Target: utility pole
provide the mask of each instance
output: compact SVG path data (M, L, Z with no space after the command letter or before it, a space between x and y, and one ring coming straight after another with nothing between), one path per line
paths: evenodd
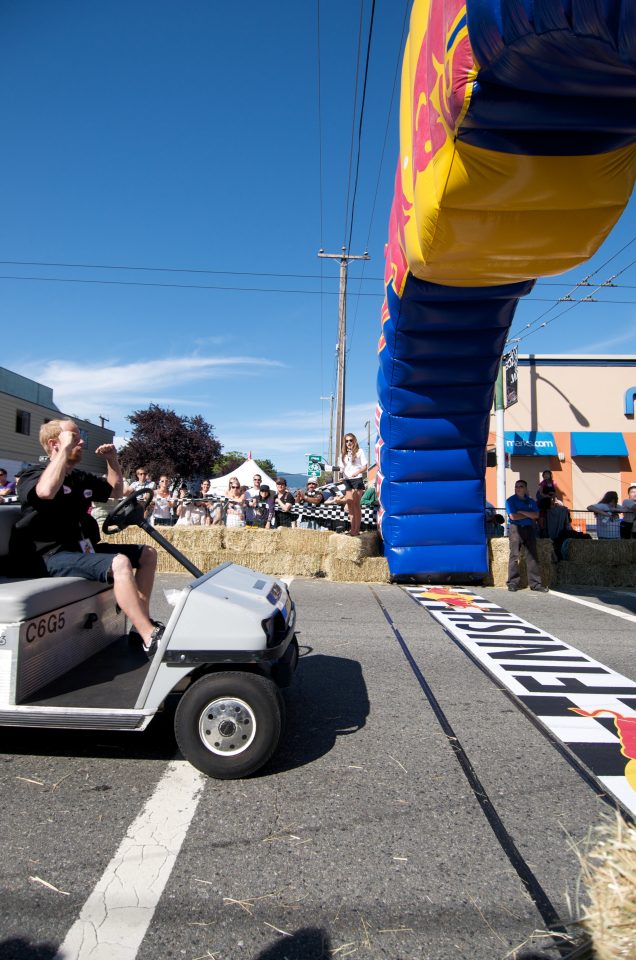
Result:
M336 460L340 455L344 431L345 401L345 365L346 343L346 295L348 262L354 260L371 260L367 251L362 255L351 255L346 253L346 247L343 245L341 254L327 254L321 249L317 255L321 258L340 260L339 310L337 356L337 371L335 445Z
M504 383L503 364L500 360L495 392L495 417L497 476L497 509L504 509L505 517L506 493L505 470L505 447L504 414L505 407L504 398ZM506 529L507 527L507 516L506 518Z
M101 422L101 428L104 428L104 424L111 421L108 420L110 419L100 415L98 415Z
M335 398L333 394L326 396L320 396L321 401L329 400L330 404L329 413L329 433L328 456L328 462L331 466L333 462L333 402Z

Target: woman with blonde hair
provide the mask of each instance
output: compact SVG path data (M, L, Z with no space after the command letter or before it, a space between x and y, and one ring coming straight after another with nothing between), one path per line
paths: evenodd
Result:
M241 492L241 485L237 477L235 476L229 478L228 489L226 493L226 527L241 527L245 526L245 494Z
M360 503L365 487L364 476L368 466L367 459L354 434L348 433L343 436L341 455L337 464L342 474L345 487L345 501L350 521L349 536L359 536L361 521L361 508Z

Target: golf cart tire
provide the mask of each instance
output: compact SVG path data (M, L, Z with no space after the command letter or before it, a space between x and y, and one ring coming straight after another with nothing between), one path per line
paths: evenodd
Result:
M222 671L203 676L188 688L180 699L175 716L175 734L178 745L184 757L197 769L213 779L235 779L249 776L262 767L274 753L279 741L283 722L282 699L275 683L262 675L238 671Z

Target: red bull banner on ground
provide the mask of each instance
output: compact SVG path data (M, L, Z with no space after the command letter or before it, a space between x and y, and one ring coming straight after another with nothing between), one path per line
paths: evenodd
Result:
M390 570L394 577L441 573L482 574L487 570L484 479L487 435L495 381L506 338L519 298L531 290L536 278L565 271L588 259L608 235L630 197L636 173L636 4L621 0L586 5L558 0L414 0L403 64L400 112L400 152L387 242L378 375L379 471L382 529Z
M605 790L632 816L636 816L636 683L540 628L466 588L440 587L404 587L414 600L426 609L454 640L524 707L550 736L563 744L574 758L599 781Z

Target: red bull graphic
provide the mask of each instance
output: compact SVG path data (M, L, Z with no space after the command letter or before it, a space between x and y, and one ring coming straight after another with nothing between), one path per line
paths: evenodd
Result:
M614 718L614 722L619 738L621 746L621 752L628 760L625 770L625 776L632 789L636 792L636 716L626 717L612 710L600 708L592 711L588 711L572 706L570 710L584 717L596 718L602 715L610 715Z
M460 116L465 109L468 84L472 82L475 74L467 27L466 3L461 0L450 0L452 2L431 4L428 24L420 48L413 80L412 111L413 177L426 169L431 160L455 134Z
M378 400L382 409L380 457L382 534L392 578L442 574L485 574L488 570L484 490L485 456L494 386L508 332L520 297L529 294L537 278L569 270L589 258L607 236L629 199L636 176L636 123L631 106L636 96L636 3L614 0L585 4L585 16L572 16L572 0L531 3L526 0L414 0L403 61L400 112L400 151L389 223L379 350Z
M419 593L418 596L424 599L436 600L443 603L448 607L458 609L487 609L487 607L481 607L477 602L477 598L472 594L454 591L449 588L440 586L432 587Z

